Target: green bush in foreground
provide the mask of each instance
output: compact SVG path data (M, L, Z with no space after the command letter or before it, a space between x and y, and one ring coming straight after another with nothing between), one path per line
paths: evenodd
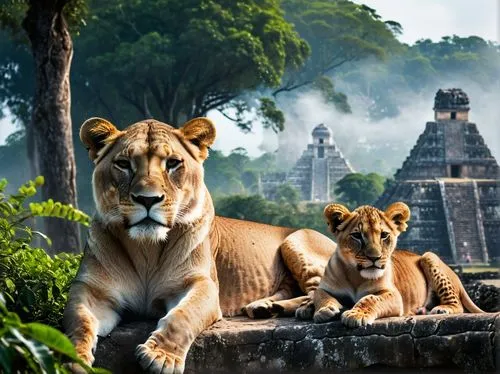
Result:
M50 200L43 202L30 202L28 206L27 200L36 194L37 190L44 182L43 177L37 177L34 181L30 181L19 188L16 194L8 195L4 193L8 181L0 179L0 372L11 373L27 372L42 373L65 373L70 372L63 366L63 362L78 362L89 372L105 372L85 367L78 357L70 340L54 327L60 327L63 310L67 300L67 292L79 266L81 255L61 254L52 258L41 248L32 248L31 244L34 235L41 235L50 245L50 239L25 224L28 219L41 216L62 218L88 225L90 218L84 213L71 206ZM21 320L31 322L22 324Z
M42 186L44 182L43 177L37 177L34 181L30 181L19 188L16 194L8 195L4 193L7 183L5 179L0 181L0 291L4 294L7 308L16 313L25 321L31 322L36 321L49 324L55 327L59 327L67 297L67 293L71 280L74 278L82 255L61 254L52 258L46 254L43 249L30 247L34 235L41 235L50 245L50 239L40 232L33 230L24 223L30 218L43 216L63 218L79 222L87 226L91 219L84 213L74 208L70 205L66 205L50 200L42 202L32 202L28 204L27 200L36 194L38 187Z
M6 374L23 372L56 374L57 373L70 373L69 369L63 366L63 362L72 362L80 364L88 373L107 373L106 370L87 367L77 355L74 347L71 342L63 333L52 327L39 323L22 323L18 315L12 312L9 312L5 305L5 300L0 293L0 366L1 372Z

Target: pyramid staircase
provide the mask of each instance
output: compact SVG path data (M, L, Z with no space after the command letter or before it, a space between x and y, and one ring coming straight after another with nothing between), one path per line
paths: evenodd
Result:
M479 200L477 185L475 181L467 181L452 183L439 180L439 183L443 206L446 218L449 238L452 252L455 262L460 262L469 254L473 262L488 262L488 257Z
M326 201L330 201L329 192L329 188L328 184L329 180L328 169L328 159L324 158L317 158L313 160L313 183L312 200Z

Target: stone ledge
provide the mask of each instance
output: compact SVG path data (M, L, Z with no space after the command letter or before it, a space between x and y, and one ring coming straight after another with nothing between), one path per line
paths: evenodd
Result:
M288 318L261 320L250 320L242 317L222 320L201 334L190 349L186 365L186 372L216 372L323 371L359 369L369 367L388 367L458 369L468 372L496 372L500 359L500 313L468 314L448 316L420 316L380 319L371 326L354 329L345 328L339 321L319 325ZM137 344L143 343L155 326L155 322L135 322L117 327L107 338L100 338L96 354L96 366L108 368L114 373L136 373L140 372L134 356L134 350Z

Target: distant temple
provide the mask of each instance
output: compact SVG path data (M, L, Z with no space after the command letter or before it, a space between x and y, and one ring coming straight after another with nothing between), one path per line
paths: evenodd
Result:
M307 201L328 202L332 200L334 196L333 188L335 183L347 174L354 172L352 168L342 154L335 143L330 129L322 123L313 129L312 134L312 144L308 144L307 148L291 170L287 172L267 173L261 176L260 191L267 199L275 199L275 191L278 186L284 184L289 184L297 189L301 194L301 199Z
M500 171L499 166L478 131L476 124L468 121L469 100L465 92L460 89L439 89L435 97L435 120L427 123L424 131L402 166L395 174L395 183L385 191L376 204L381 209L395 201L404 201L410 206L412 217L409 223L408 231L401 235L398 243L399 247L413 250L420 253L430 250L437 252L449 262L458 263L468 261L486 263L491 259L500 257Z

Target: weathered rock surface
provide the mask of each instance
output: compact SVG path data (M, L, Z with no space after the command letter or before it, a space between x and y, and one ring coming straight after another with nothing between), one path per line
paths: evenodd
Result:
M271 319L258 321L241 318L227 319L219 322L201 334L190 349L186 365L186 372L255 372L286 371L291 372L304 371L315 372L366 368L395 367L429 367L470 372L496 372L500 361L500 313L468 314L448 316L420 316L382 319L367 327L352 329L346 328L339 321L320 325L288 318ZM135 322L116 328L107 338L100 338L96 354L96 366L108 368L115 373L136 373L141 372L134 358L134 350L137 344L144 342L155 326L155 322Z
M500 288L493 285L487 285L480 282L475 282L477 283L465 284L464 286L468 294L476 305L480 308L485 311L491 312L495 312L500 311Z

